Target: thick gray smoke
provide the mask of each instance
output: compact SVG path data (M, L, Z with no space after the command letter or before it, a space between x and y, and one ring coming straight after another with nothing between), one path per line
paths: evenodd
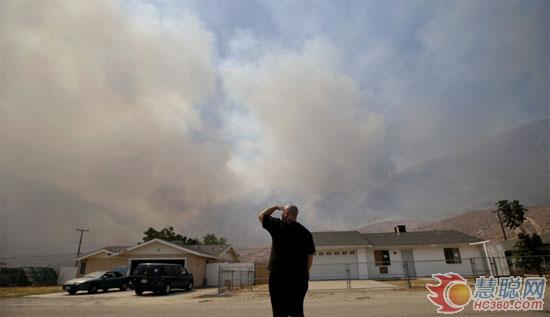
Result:
M133 8L131 14L114 2L3 1L0 9L2 74L2 175L5 186L13 186L11 174L64 189L79 199L105 207L112 214L128 219L127 223L107 221L98 213L97 217L86 216L87 221L82 221L81 210L73 210L74 214L60 219L54 215L41 213L51 208L37 203L35 214L14 224L21 230L30 222L39 222L43 231L14 236L7 222L3 227L3 247L40 243L73 236L76 225L92 228L90 238L103 243L135 243L146 226L174 225L180 229L191 219L202 216L209 207L232 196L239 186L225 163L230 155L228 145L201 118L200 104L212 95L216 78L212 36L196 17L187 12L181 12L171 17L160 18L152 7ZM4 204L11 207L18 197L4 197ZM44 199L29 192L24 201ZM113 232L117 239L99 234L102 230ZM134 233L122 239L116 232L128 232L132 229ZM22 206L13 206L7 213L15 212ZM108 230L97 228L112 225Z
M405 213L410 201L430 218L460 209L445 199L460 189L459 204L478 207L477 201L494 198L503 193L517 194L518 188L500 189L502 171L519 164L514 158L495 164L504 154L493 157L482 151L469 151L492 163L479 167L477 159L450 160L454 152L532 120L548 117L548 2L499 3L449 2L438 4L323 2L316 6L295 2L211 2L143 4L139 2L76 1L1 1L0 5L1 173L2 201L0 258L16 257L21 250L54 245L44 253L73 253L77 238L76 226L92 229L86 239L85 250L108 244L136 243L145 228L171 226L191 237L215 231L238 245L262 245L265 234L258 225L254 213L269 204L294 203L301 207L300 219L314 230L359 227L390 212ZM523 190L525 199L543 203L547 197L540 197L548 181L548 172L531 163L532 171L517 170L524 185L534 181L544 183L535 190ZM545 161L541 151L532 153L533 162ZM541 140L531 147L545 147ZM467 201L477 192L476 201ZM454 187L444 187L455 179ZM442 161L428 161L443 156Z

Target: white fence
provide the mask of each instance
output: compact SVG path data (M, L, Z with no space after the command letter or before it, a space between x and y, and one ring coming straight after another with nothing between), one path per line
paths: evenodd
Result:
M206 286L221 286L229 283L232 285L250 285L254 283L254 263L208 263L206 266Z

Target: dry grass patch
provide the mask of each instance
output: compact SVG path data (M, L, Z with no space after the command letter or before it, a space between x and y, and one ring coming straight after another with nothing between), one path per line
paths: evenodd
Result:
M36 287L30 286L26 287L0 287L0 298L4 298L19 297L30 295L45 294L51 293L62 292L61 286L38 286Z

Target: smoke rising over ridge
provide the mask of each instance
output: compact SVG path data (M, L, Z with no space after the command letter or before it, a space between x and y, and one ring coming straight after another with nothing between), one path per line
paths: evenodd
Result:
M34 1L5 1L0 4L1 112L2 233L0 246L4 251L71 239L75 226L91 226L89 247L137 241L145 227L170 225L190 236L214 231L236 241L261 241L264 234L256 225L255 213L261 204L294 202L300 206L302 220L314 229L347 228L368 223L370 203L364 202L370 192L419 162L447 155L526 122L548 117L548 3L440 3L406 4L316 2L308 4L269 2L216 3L200 2L178 3ZM29 222L38 223L33 234L21 233ZM104 227L115 226L116 234ZM366 207L351 211L357 205Z

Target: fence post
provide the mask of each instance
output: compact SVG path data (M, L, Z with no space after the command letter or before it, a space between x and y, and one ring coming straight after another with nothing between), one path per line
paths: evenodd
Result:
M408 266L408 261L404 261L405 275L405 279L406 277L408 289L412 288L411 287L410 276Z
M473 257L469 258L471 266L472 272L472 274L473 276L477 276L476 268L475 263L475 258L471 258Z
M350 291L351 291L351 279L350 274L349 263L346 263L346 268L347 284L347 290Z
M229 290L232 291L233 291L234 275L234 271L231 271L231 280L229 284Z
M221 266L220 264L218 267L218 294L221 294L222 276L222 273Z

